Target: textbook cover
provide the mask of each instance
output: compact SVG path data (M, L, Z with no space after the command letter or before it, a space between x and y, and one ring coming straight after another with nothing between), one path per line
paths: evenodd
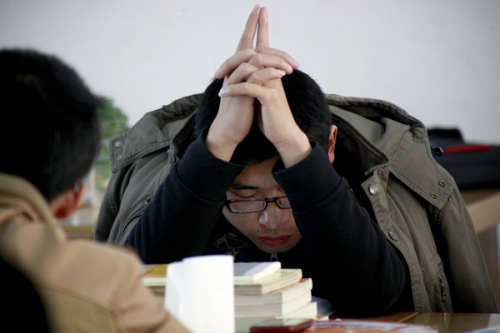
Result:
M275 272L269 275L254 282L234 282L235 294L246 295L260 295L274 291L297 283L301 280L302 276L302 269L280 269Z

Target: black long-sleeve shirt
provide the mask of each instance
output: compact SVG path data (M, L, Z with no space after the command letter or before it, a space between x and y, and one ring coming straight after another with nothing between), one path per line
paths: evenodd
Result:
M277 255L284 268L302 268L304 276L313 278L313 295L328 299L340 314L355 316L373 315L389 310L409 310L413 309L409 279L409 272L401 255L387 240L382 231L360 204L346 180L339 175L319 146L313 143L313 149L310 155L294 166L285 169L278 160L273 172L273 176L285 192L291 203L296 223L303 238L298 245L289 251ZM217 235L229 234L237 249L236 261L270 261L270 256L248 242L221 214L228 188L245 167L219 160L208 151L201 137L191 144L181 161L172 167L170 174L159 189L127 240L129 244L137 249L142 259L147 263L171 262L190 256L223 251L212 244Z

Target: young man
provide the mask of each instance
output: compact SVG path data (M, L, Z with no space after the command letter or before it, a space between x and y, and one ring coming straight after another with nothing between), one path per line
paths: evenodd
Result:
M69 241L61 228L57 226L54 217L64 218L76 211L86 189L83 180L91 169L100 145L100 135L98 113L99 101L84 84L76 72L58 59L35 51L14 49L0 51L0 95L4 105L0 125L0 144L3 157L0 169L0 256L29 279L40 296L51 332L187 332L181 324L167 312L150 291L139 283L144 268L134 253L120 248L95 244L90 241ZM18 313L25 314L21 308Z
M383 101L325 95L313 80L298 70L296 61L286 53L269 47L267 11L257 6L251 14L236 53L226 61L216 73L216 79L201 96L190 96L145 116L129 133L114 140L110 143L113 174L100 213L96 234L97 239L132 245L146 262L169 262L193 255L213 253L232 253L238 261L280 260L283 267L301 268L305 276L313 277L313 295L328 299L339 315L370 316L389 311L496 312L497 308L484 262L470 218L453 179L433 160L423 124L398 107ZM253 49L253 39L257 30L257 43Z

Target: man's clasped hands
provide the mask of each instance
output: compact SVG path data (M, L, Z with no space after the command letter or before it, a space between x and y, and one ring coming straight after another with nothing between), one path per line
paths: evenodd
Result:
M234 55L227 59L220 67L215 74L216 79L224 79L223 87L219 93L221 101L218 113L207 134L206 143L209 150L218 158L226 161L230 160L238 144L242 142L248 134L255 120L258 124L260 129L267 139L276 147L285 167L290 167L305 158L311 152L311 145L305 133L299 128L294 119L286 98L281 79L284 75L291 74L293 70L298 68L298 62L285 52L270 47L268 33L269 22L267 8L256 5L253 9L247 21L244 31ZM256 35L256 46L252 46Z

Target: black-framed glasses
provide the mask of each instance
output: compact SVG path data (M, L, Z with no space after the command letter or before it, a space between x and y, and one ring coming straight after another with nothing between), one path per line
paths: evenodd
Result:
M224 205L233 213L251 213L264 211L269 203L275 202L279 208L284 209L290 209L291 207L290 203L287 197L283 195L283 197L268 198L258 199L236 200L227 200Z

